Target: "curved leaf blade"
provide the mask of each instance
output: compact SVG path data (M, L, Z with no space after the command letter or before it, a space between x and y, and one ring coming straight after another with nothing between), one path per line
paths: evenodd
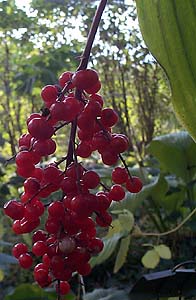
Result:
M129 235L126 237L121 239L120 246L115 262L114 268L113 272L116 273L117 273L124 264L126 260L128 253L130 243L131 239L131 236Z
M196 59L195 55L196 51L195 36L196 38L196 29L195 25L196 19L196 2L193 0L186 1L182 0L136 0L138 14L141 31L145 41L149 49L164 69L170 81L172 93L172 101L174 109L178 118L194 139L196 141L196 120L195 116L196 98Z

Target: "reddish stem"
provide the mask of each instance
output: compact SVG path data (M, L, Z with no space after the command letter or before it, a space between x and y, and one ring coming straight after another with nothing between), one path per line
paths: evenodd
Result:
M86 69L88 64L89 59L92 47L99 24L104 10L107 3L107 0L101 0L94 17L89 33L87 38L87 42L85 48L81 57L81 60L79 65L77 69L77 71ZM77 117L72 123L71 127L71 131L69 141L67 158L66 169L70 164L70 163L74 161L74 149L75 141L77 126ZM75 96L79 101L81 98L81 91L77 90L76 89Z

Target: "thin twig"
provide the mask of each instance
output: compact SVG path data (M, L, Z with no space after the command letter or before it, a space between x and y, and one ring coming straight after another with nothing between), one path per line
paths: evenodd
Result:
M136 237L151 236L159 237L168 235L173 233L177 231L196 213L196 207L183 221L174 228L170 230L165 232L159 233L151 232L153 233L148 232L150 233L140 232L135 234ZM133 235L134 237L134 232Z

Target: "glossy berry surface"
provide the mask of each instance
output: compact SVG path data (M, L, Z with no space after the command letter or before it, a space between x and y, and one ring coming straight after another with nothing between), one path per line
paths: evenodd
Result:
M141 191L143 184L142 186L142 181L140 180L141 179L135 176L132 176L132 178L129 178L126 182L126 187L129 192L133 193L137 193Z
M100 226L105 232L112 224L112 215L108 212L112 201L123 201L126 192L137 193L142 189L142 181L137 177L131 176L123 155L129 148L128 138L123 134L115 133L115 126L120 118L114 109L106 106L104 98L97 93L102 86L97 72L91 69L78 70L74 73L66 71L61 74L57 85L46 85L41 92L44 108L41 113L32 113L27 119L27 132L21 135L18 142L18 152L15 158L17 174L23 177L23 189L19 199L10 200L4 206L4 213L13 220L12 229L16 235L28 233L32 240L32 246L28 248L24 243L19 243L13 246L12 253L18 260L21 267L27 269L34 267L33 271L34 279L41 288L55 286L59 299L71 291L69 282L76 272L82 276L87 276L91 273L90 258L100 254L104 247L104 243L99 237L99 232L103 235ZM64 127L69 128L68 141L65 141L67 151L64 156L57 160L56 150L63 145L58 145L58 131ZM107 180L105 184L103 172L99 169L99 163L103 163L107 174ZM121 160L122 166L118 166ZM108 178L109 172L112 178Z

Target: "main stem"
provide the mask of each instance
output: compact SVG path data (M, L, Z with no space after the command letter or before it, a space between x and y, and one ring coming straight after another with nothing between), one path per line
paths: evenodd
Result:
M86 69L88 64L89 59L92 47L95 37L96 33L98 29L101 18L104 10L107 3L107 0L101 0L95 14L89 33L87 39L86 45L81 57L80 63L77 69L77 71ZM70 136L69 140L68 151L67 157L66 168L73 162L74 158L75 144L75 140L77 125L77 118L72 122ZM75 96L79 101L81 97L81 91L77 90L76 91Z

